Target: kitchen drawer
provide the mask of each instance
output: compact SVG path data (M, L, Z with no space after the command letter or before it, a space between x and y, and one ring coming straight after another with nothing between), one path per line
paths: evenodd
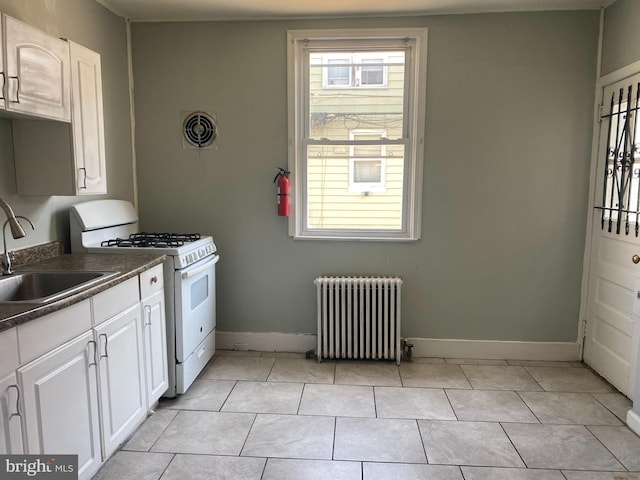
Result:
M17 332L20 363L23 364L49 351L67 341L91 329L91 315L90 302L88 299L71 306L17 326Z
M104 321L125 310L129 307L139 302L140 298L139 296L138 277L135 277L95 295L92 299L93 307L94 325L97 325Z
M16 327L0 332L0 377L1 377L17 368L19 364L17 331Z
M163 267L162 263L150 269L145 271L140 274L140 297L143 299L156 292L162 289L164 285Z

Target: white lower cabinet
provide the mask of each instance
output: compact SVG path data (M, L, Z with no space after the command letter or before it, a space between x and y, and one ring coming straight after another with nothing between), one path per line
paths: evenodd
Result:
M164 321L164 299L162 286L140 303L139 279L134 277L83 302L19 326L11 331L16 330L21 357L20 367L0 378L0 453L55 454L78 454L78 480L90 479L105 461L131 434L146 416L149 408L167 388L166 327ZM147 324L143 326L143 315Z
M101 324L95 329L96 339L98 344L100 396L102 411L102 426L104 453L105 457L110 456L129 435L134 428L147 416L143 356L143 345L139 304L137 303L124 312Z
M143 328L146 380L147 408L150 409L166 391L168 387L168 376L166 326L163 267L161 264L144 272L139 275L141 304L143 319Z
M100 420L99 416L96 355L96 346L93 332L89 331L18 369L18 378L23 390L23 412L26 454L42 454L49 453L78 455L78 473L80 479L89 478L98 470L102 461L100 441Z
M23 454L22 435L22 414L20 402L20 392L16 375L13 371L12 373L0 379L0 454Z
M144 346L145 356L146 379L147 409L151 408L168 388L168 375L165 312L164 292L161 290L142 300Z

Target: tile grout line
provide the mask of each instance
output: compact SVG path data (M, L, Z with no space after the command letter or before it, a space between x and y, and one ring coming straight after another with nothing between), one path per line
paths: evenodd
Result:
M251 432L254 426L257 419L258 413L253 413L254 417L250 427L248 429L241 448L237 455L234 456L239 458L242 457L242 453L245 447Z
M424 437L422 433L418 419L415 419L416 424L420 438L420 439L425 457L426 463L428 465L430 464Z
M158 478L158 480L159 480L162 478L169 468L169 467L173 462L177 456L177 453L173 453L172 456L171 460L168 462L166 466L163 470Z
M525 406L532 414L539 424L544 424L542 421L535 413L526 401L522 396L521 393L532 393L530 392L523 391L525 392L523 392L515 390L515 394L518 396ZM543 392L541 393L545 393L547 392Z
M238 380L235 380L234 384L227 395L217 411L221 413L224 406L227 402L232 393L235 389L239 382Z
M442 389L452 411L455 417L455 421L461 421L452 403L447 391L448 389L444 388ZM455 389L450 389L453 390L457 390Z
M605 450L610 453L615 460L624 468L626 472L627 472L631 471L629 469L620 458L617 457L599 438L589 427L589 426L585 424L586 425L582 425L596 440L600 445L602 445ZM592 427L597 425L592 425L590 426Z
M497 422L500 426L500 427L507 438L520 459L527 470L529 469L529 467L522 456L520 452L517 448L513 441L504 427L503 423L507 423L505 422ZM513 423L516 424L518 423ZM528 424L523 424L526 425Z

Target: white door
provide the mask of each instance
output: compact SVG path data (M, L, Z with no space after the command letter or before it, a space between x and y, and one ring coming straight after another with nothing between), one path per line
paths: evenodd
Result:
M591 240L589 290L587 302L587 320L584 353L585 362L628 397L633 395L636 361L640 339L637 325L639 321L640 263L640 242L640 215L636 212L640 211L640 123L635 123L639 74L607 86L603 90L603 105L598 144L595 191Z
M96 473L101 464L101 455L95 349L92 332L88 332L17 370L19 382L23 389L23 414L26 454L78 454L79 479L89 478Z
M21 428L22 424L21 417L21 398L19 386L17 384L16 374L13 372L0 380L0 454L19 454L23 453L22 437Z
M140 306L137 304L105 322L95 329L99 355L100 398L102 409L102 432L105 458L109 457L128 436L138 423L146 417L146 400L143 367L143 348Z

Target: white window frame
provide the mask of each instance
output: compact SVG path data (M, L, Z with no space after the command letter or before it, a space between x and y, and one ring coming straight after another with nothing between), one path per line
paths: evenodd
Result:
M421 226L422 180L426 108L427 28L393 28L385 29L291 30L287 32L288 122L288 152L291 187L291 214L289 218L289 235L296 239L414 241L420 238ZM309 122L308 89L308 48L325 48L350 47L365 46L374 50L378 48L401 48L406 50L405 71L404 133L401 139L389 141L404 146L404 173L402 227L398 229L369 230L312 228L308 227L306 189L306 146L311 143L307 131Z
M382 192L386 192L386 182L385 178L386 172L386 145L380 145L380 156L375 158L365 157L356 157L355 152L356 145L351 145L349 151L349 192L363 193ZM355 182L355 164L360 161L370 161L373 160L379 160L381 163L380 182ZM386 131L381 129L374 130L372 129L358 129L350 131L350 140L354 140L357 135L377 135L382 139L386 137Z

